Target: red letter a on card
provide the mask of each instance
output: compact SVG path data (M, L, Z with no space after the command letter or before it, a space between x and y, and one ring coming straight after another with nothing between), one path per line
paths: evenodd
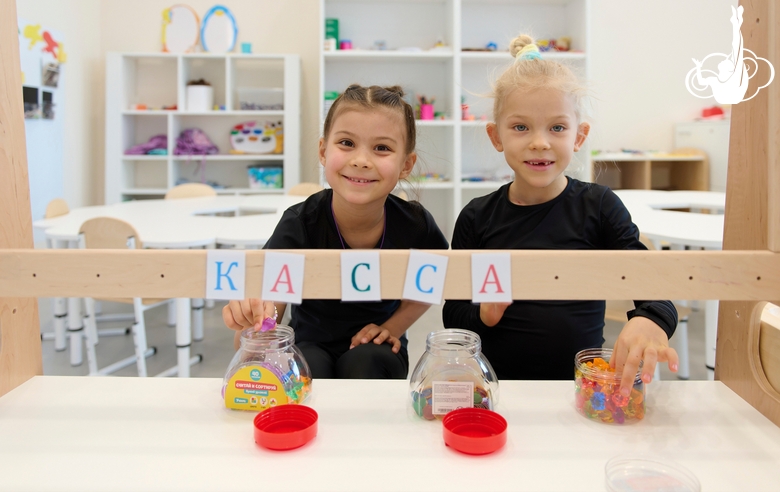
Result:
M288 294L294 294L293 288L290 276L288 265L284 264L276 281L273 287L270 291L273 292L278 292L277 287L281 284L288 284ZM281 280L284 275L285 280Z
M486 293L486 286L489 284L496 284L496 293L503 293L497 273L495 269L495 265L491 264L488 269L483 285L479 293L483 294ZM491 272L493 280L490 280Z

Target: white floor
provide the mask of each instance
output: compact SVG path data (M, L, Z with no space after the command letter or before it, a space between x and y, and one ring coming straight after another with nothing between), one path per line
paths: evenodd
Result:
M223 377L233 355L233 332L224 326L221 319L221 309L225 302L218 302L215 308L205 310L204 323L205 340L193 343L192 354L203 354L203 361L191 368L191 377ZM148 374L155 374L176 365L175 329L166 325L167 313L165 307L159 307L146 312L147 334L149 345L157 347L157 353L148 359ZM443 328L440 306L433 306L408 331L409 343L410 373L425 349L425 338L429 332ZM703 311L694 311L689 320L690 380L706 380L707 372L704 363L704 340ZM58 352L54 350L54 341L42 341L44 375L87 375L86 361L78 366L71 366L68 351ZM128 336L101 337L97 348L98 364L101 367L133 354L132 338ZM41 332L52 331L51 299L41 298L39 304ZM605 330L605 347L611 347L622 325L608 321ZM129 312L130 306L103 302L103 313ZM118 376L136 376L136 370L134 365L114 374ZM129 322L100 323L101 328L129 326ZM676 377L664 367L661 371L662 380Z

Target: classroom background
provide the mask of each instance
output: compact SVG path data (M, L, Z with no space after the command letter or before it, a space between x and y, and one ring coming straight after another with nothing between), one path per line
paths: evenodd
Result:
M582 21L587 27L587 82L593 96L589 150L609 152L669 152L678 146L679 125L701 122L717 123L728 136L728 107L722 107L725 119L701 120L715 101L695 98L685 89L685 76L691 67L691 58L717 51L729 53L731 33L727 12L738 0L657 0L653 2L627 2L619 0L589 0ZM172 3L158 0L17 0L19 20L44 26L61 38L67 49L67 59L62 65L60 97L56 105L60 144L49 147L50 154L29 162L31 178L50 183L52 176L61 176L61 196L71 209L105 203L106 189L107 59L110 53L160 53L162 13ZM300 56L300 113L299 182L320 182L316 143L321 131L322 91L322 10L328 0L232 0L223 4L232 12L238 25L235 53L243 43L250 43L254 54L294 54ZM219 304L205 311L203 342L195 342L193 350L205 354L204 361L192 367L192 376L222 377L232 354L232 333L222 327ZM165 327L165 310L147 312L148 337L159 353L149 359L151 374L175 363L173 329L152 329L156 324ZM693 304L689 322L691 379L706 379L703 305ZM441 326L440 307L435 306L410 329L410 364L414 364L423 350L426 333ZM86 374L84 365L72 366L66 353L54 351L52 341L43 341L45 374ZM109 362L132 350L132 343L122 337L102 338L98 358ZM728 150L720 140L707 149L710 166L706 189L712 189L710 178L726 160ZM51 304L40 300L42 332L51 331ZM46 124L42 121L28 123L28 150L45 144L30 125ZM186 3L201 15L215 5L211 1L193 0ZM47 200L36 201L33 191L33 220L41 219ZM609 320L606 331L608 347L621 325ZM416 2L375 3L385 8L404 9ZM36 173L38 162L41 166L54 165L58 168ZM45 237L36 235L36 246L45 247ZM133 365L116 374L135 375ZM501 50L509 39L494 39ZM106 311L127 309L106 304ZM489 16L491 2L485 2L485 16ZM100 326L121 326L120 322Z

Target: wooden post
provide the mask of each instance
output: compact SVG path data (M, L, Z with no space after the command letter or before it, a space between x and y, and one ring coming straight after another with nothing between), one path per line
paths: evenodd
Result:
M734 106L732 112L724 237L723 248L733 250L763 250L780 251L780 124L780 83L776 80L754 98ZM775 423L780 426L780 392L769 383L762 366L759 351L760 317L765 302L726 301L720 304L715 376ZM780 69L780 8L774 0L744 0L740 2L745 8L741 30L745 47L770 61L776 69ZM761 62L758 74L751 80L747 95L753 94L758 86L766 84L770 70Z
M0 92L0 248L33 248L32 229L23 109L22 88L16 7L16 0L0 0ZM0 298L0 396L37 374L42 374L42 368L37 300L33 298Z

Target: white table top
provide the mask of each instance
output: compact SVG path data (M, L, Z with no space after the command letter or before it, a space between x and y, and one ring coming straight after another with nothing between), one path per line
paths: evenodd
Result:
M492 455L477 457L461 454L443 445L441 422L419 420L408 405L408 381L315 380L310 404L319 414L319 433L311 443L294 451L276 452L257 447L253 439L253 413L226 410L220 398L221 379L195 379L36 377L0 398L0 490L71 491L175 490L190 491L236 490L429 491L543 491L604 490L604 466L611 457L633 453L660 455L687 468L698 478L704 491L776 490L780 481L780 429L720 382L656 382L648 386L648 413L643 421L623 427L591 422L574 411L573 382L502 381L498 410L509 422L507 446Z
M655 241L666 241L673 244L718 249L722 247L724 221L724 215L720 213L705 214L692 212L680 212L667 209L682 208L707 209L713 212L721 212L725 210L725 193L705 191L616 190L614 191L630 212L633 221L646 236Z
M83 222L92 218L104 216L122 219L135 227L146 248L184 248L210 246L216 244L262 246L271 235L283 212L290 206L303 201L305 196L268 195L202 197L170 200L143 200L123 202L112 205L78 208L63 216L35 221L33 226L44 231L48 238L65 241L74 241L78 239L78 233ZM236 211L253 214L239 217L208 216L215 213Z

